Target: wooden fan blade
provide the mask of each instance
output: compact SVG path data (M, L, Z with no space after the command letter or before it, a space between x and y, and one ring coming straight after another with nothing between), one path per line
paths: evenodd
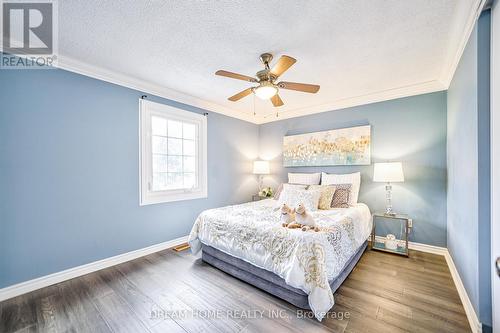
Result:
M276 94L270 99L273 104L274 107L278 107L284 105L283 101L282 100L278 94Z
M286 89L293 90L310 93L315 93L319 91L320 87L319 85L305 84L301 83L289 82L279 82L277 85L281 88Z
M257 80L255 78L248 76L231 72L223 70L219 70L214 74L221 76L227 77L240 80L251 82L257 82Z
M233 101L237 101L244 97L245 97L252 93L252 88L248 88L228 98L228 100Z
M281 76L284 72L290 68L296 61L297 60L289 56L283 55L274 66L271 71L271 74L275 75L277 77Z

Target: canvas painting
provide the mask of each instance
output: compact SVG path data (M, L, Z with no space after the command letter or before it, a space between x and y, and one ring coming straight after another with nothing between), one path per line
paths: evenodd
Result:
M283 146L283 155L284 167L313 166L359 165L369 165L371 162L371 125L362 126L310 133L298 135L285 136Z

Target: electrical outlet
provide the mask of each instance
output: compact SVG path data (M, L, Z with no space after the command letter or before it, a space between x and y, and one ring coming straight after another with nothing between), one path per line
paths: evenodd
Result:
M409 228L412 228L412 225L413 221L414 220L410 219L409 218L408 223Z

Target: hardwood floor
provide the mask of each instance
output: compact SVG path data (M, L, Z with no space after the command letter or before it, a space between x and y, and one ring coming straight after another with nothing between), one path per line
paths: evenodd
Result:
M5 301L0 304L0 332L227 332L470 332L466 316L443 256L412 251L409 259L385 253L366 251L355 269L335 294L336 305L321 323L312 318L310 312L303 312L291 305L230 276L204 263L188 251L178 252L167 250L116 266Z

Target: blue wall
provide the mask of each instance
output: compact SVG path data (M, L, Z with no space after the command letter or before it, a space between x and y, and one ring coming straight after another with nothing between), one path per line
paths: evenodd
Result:
M314 168L282 169L281 148L283 135L368 124L372 125L373 161L400 160L404 162L406 182L394 186L394 206L398 211L410 214L415 220L412 240L446 247L446 92L434 93L275 122L259 126L210 112L208 123L208 148L209 198L139 207L138 202L138 99L143 93L62 70L2 71L0 78L0 92L2 107L0 111L0 182L2 189L0 196L0 252L0 287L6 286L186 235L198 213L205 209L249 200L257 185L255 177L251 173L251 165L259 150L262 158L273 160L272 171L275 176L265 180L275 186L291 170L314 171ZM349 172L361 169L363 179L360 200L369 204L373 211L384 209L384 185L371 182L372 166L317 168L329 172ZM148 97L152 100L200 113L204 110L159 98Z
M490 228L490 163L489 108L490 86L489 81L490 65L490 11L482 14L470 37L448 91L448 136L447 140L448 150L448 248L476 312L482 324L491 325Z
M478 226L477 222L478 216L478 171L477 158L478 154L477 117L477 28L472 33L465 49L448 91L448 227L448 248L456 265L464 285L477 312L478 298L477 277Z
M478 227L479 295L479 318L482 323L491 326L492 322L491 283L491 180L490 133L490 55L491 33L491 11L489 10L481 15L477 24L478 26L478 134L478 185L479 189L478 194ZM487 332L483 327L483 333Z
M197 215L204 209L247 201L257 189L257 179L251 174L252 162L258 155L258 126L211 112L208 117L208 198L139 207L138 152L138 100L142 93L137 91L61 70L3 70L0 75L0 185L0 232L1 238L0 287L6 286L94 261L187 235ZM204 110L152 97L149 99L199 113Z
M208 150L209 198L139 207L138 177L138 102L141 92L61 70L38 70L2 71L0 77L0 185L0 288L20 282L186 235L198 213L204 209L247 201L257 188L256 178L251 174L251 161L258 156L271 161L272 174L264 180L272 187L285 180L287 172L307 172L322 171L336 173L362 171L361 202L367 203L373 211L382 211L385 205L384 185L372 182L372 166L304 168L282 168L282 136L368 124L372 125L372 162L394 160L403 162L406 182L394 185L393 203L396 211L409 214L414 220L412 241L441 246L448 246L470 297L483 323L491 325L491 310L489 270L489 114L489 57L489 12L482 15L470 39L448 92L427 94L274 122L258 126L214 113L208 115ZM152 100L201 114L204 110L151 96Z
M414 229L410 236L412 241L446 247L446 92L427 94L377 103L307 116L283 120L261 125L260 130L260 152L261 158L272 160L271 171L276 177L267 177L267 183L274 186L282 181L287 181L287 172L316 172L345 173L361 171L362 179L359 201L367 203L372 211L385 211L385 184L372 182L373 166L355 166L282 168L282 144L283 136L368 124L372 125L372 162L391 160L402 161L405 175L405 182L393 185L393 206L396 211L409 214L414 220Z

